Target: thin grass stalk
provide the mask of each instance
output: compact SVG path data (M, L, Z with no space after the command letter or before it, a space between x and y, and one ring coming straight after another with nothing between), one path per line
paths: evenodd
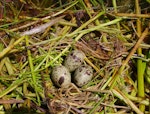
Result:
M130 106L137 114L143 114L136 106L126 95L126 94L123 93L117 88L113 89L112 90L113 93L118 95L122 97L122 100L124 100L124 102Z
M17 45L23 40L24 40L25 36L23 36L20 38L11 45L10 45L6 48L0 53L0 59L4 57L8 52L12 50L12 48L13 48Z
M84 0L88 8L89 10L90 8L90 18L92 18L91 14L95 13L94 12L93 7L92 9L92 5L93 4L89 3L93 1L85 0ZM99 25L100 23L98 19L96 19L95 22L96 25Z
M116 72L114 80L111 86L111 89L115 86L117 78L120 76L128 63L128 62L132 56L136 51L140 44L143 40L148 34L148 30L150 29L146 28L137 42L129 54L126 59L122 64L123 65L119 68L118 72Z
M121 18L117 18L119 19L115 19L106 23L104 23L94 27L88 29L82 30L78 31L80 30L76 31L76 30L70 34L66 35L67 37L71 37L79 33L84 33L84 34L97 30L101 29L103 27L115 24L123 19Z
M79 0L80 2L84 7L86 11L90 18L92 18L91 13L90 9L91 11L91 9L89 5L88 3L87 5L87 2L90 2L88 0L84 0L83 2L83 0ZM86 3L86 6L85 4Z
M117 13L117 5L116 0L113 0L113 2L114 12ZM117 27L120 31L120 23L118 21L117 26Z
M102 12L101 12L94 17L92 18L88 21L83 24L81 25L83 26L81 26L73 32L70 34L72 34L76 33L84 28L92 22L97 19L105 13L103 10Z
M23 95L24 93L25 97L28 92L27 88L28 84L26 83L27 82L23 83Z
M18 86L27 81L27 79L20 78L22 79L18 79L14 81L11 85L0 93L0 98L1 98L9 93L18 87Z
M40 99L37 88L36 75L34 71L34 67L33 63L32 59L33 60L31 55L31 51L29 50L27 50L28 58L30 68L33 82L33 84L35 91L38 103L39 103L39 106L41 104ZM25 36L26 44L26 46L29 46L29 42L28 37L30 36Z
M94 14L94 11L92 7L92 5L91 5L89 0L84 0L87 6L90 10L91 15L93 12ZM96 18L95 23L97 26L101 24L100 23L98 19L97 20ZM101 38L104 39L104 37ZM100 29L99 31L101 31ZM92 2L92 1L91 0L91 2ZM91 16L90 15L90 17L91 17Z
M14 70L10 60L9 57L4 57L3 59L5 60L4 64L5 64L8 74L10 75L14 74ZM9 42L9 46L13 44L15 40L16 39L11 39L10 44Z
M42 66L49 56L49 54L47 54L44 58L38 65L38 66L35 67L34 72L36 71Z
M132 19L133 17L133 19L136 18L150 18L150 14L135 14L121 13L117 13L114 15L119 16L123 18L127 18L127 17Z
M116 0L112 0L114 11L115 13L119 12L117 10L117 4ZM127 42L125 38L121 37L121 32L118 36L118 38L125 42ZM120 31L121 26L120 28L120 22L119 22L117 23L116 24L117 27ZM119 17L116 17L117 20Z
M10 75L14 74L14 70L10 60L7 56L5 60L5 65L9 75Z
M140 59L137 59L137 80L138 84L137 82L138 86L138 96L144 98L145 97L144 86L144 74L146 67L146 62L144 62ZM136 22L137 28L137 33L138 37L142 35L141 34L142 28L140 27L142 27L140 18L138 18ZM135 0L135 9L136 7L135 11L136 9L136 14L140 14L141 13L139 5L139 0ZM140 103L139 108L143 113L145 110L145 105L141 104ZM138 55L141 56L142 54L142 48L139 47L137 51Z
M109 95L110 94L105 94L103 98L100 98L102 99L98 101L98 104L97 102L93 108L92 108L88 114L94 114L94 113L97 108Z
M91 66L97 71L95 72L100 72L99 68L97 68L86 56L84 60Z
M78 1L74 2L71 2L73 3L64 9L62 10L60 10L60 11L49 16L47 16L43 18L35 18L36 17L32 18L34 17L30 18L29 17L29 21L30 19L34 20L35 19L36 21L31 22L27 24L23 25L19 27L8 30L5 31L9 33L19 30L20 29L21 29L31 26L39 22L43 21L47 22L47 20L53 17L55 17L63 13L78 3ZM0 25L0 28L11 25L18 23L18 22L13 22L8 24L2 25ZM26 21L24 20L20 21L19 20L20 23Z
M143 99L139 97L131 96L133 95L126 94L127 97L131 100L135 102L143 104L147 106L149 106L150 102L149 103L149 99Z
M64 9L52 15L51 17L54 17L60 14L61 14L69 9L78 3L78 1L75 1L75 2L71 4L71 5Z

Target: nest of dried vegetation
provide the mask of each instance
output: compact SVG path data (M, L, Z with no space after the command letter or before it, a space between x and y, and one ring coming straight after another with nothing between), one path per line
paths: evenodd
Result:
M150 102L149 104L150 93L149 52L149 41L150 31L149 33L150 24L149 20L150 16L150 12L149 1L137 1L127 0L126 3L116 0L111 1L83 0L52 1L44 0L43 1L27 0L20 1L16 0L2 0L0 3L1 12L0 13L0 65L0 113L39 113L62 114L86 114L115 113L119 114L132 113L149 113L150 109ZM54 66L63 63L65 57L74 49L82 50L86 56L85 63L93 67L94 75L91 81L81 88L72 83L70 87L66 89L55 87L50 78L51 71ZM139 86L143 88L142 90Z

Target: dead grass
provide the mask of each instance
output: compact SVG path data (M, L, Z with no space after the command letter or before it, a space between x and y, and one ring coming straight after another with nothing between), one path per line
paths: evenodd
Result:
M114 2L108 2L100 0L75 0L77 1L69 0L65 1L61 0L54 2L50 2L47 0L24 0L20 1L16 0L2 0L0 3L1 12L0 13L0 113L4 114L5 113L44 113L57 114L61 113L70 114L96 114L113 113L122 114L129 113L148 114L150 111L150 105L149 101L150 95L149 87L150 89L149 50L150 47L149 42L150 31L149 33L150 24L149 20L150 16L150 7L148 2L135 0L134 4L131 0L129 0L125 3L118 0L111 0ZM55 65L62 64L68 53L75 49L81 50L86 54L85 63L91 65L94 71L93 79L86 85L79 89L73 82L68 89L54 87L50 78L51 70Z

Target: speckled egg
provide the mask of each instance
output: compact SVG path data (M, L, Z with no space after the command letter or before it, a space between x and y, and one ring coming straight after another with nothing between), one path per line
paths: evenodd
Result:
M66 58L64 62L64 65L67 69L68 67L68 69L71 73L73 71L81 65L84 61L85 55L82 51L79 50L75 50L71 52Z
M81 87L88 83L90 81L91 81L93 74L93 70L91 66L87 65L82 65L76 69L74 75L73 76L73 80L75 84L79 87Z
M51 78L54 84L59 87L67 88L71 83L71 75L69 71L65 66L61 65L57 66L55 66L52 71Z

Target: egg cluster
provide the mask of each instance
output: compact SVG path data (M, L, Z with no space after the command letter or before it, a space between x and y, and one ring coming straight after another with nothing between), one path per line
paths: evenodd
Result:
M59 65L54 67L52 71L51 78L54 84L59 87L67 88L71 83L72 80L78 87L81 87L88 83L92 78L93 74L93 70L91 66L83 64L85 56L85 55L82 51L78 50L73 50L66 58L63 65ZM72 76L71 74L72 72Z

